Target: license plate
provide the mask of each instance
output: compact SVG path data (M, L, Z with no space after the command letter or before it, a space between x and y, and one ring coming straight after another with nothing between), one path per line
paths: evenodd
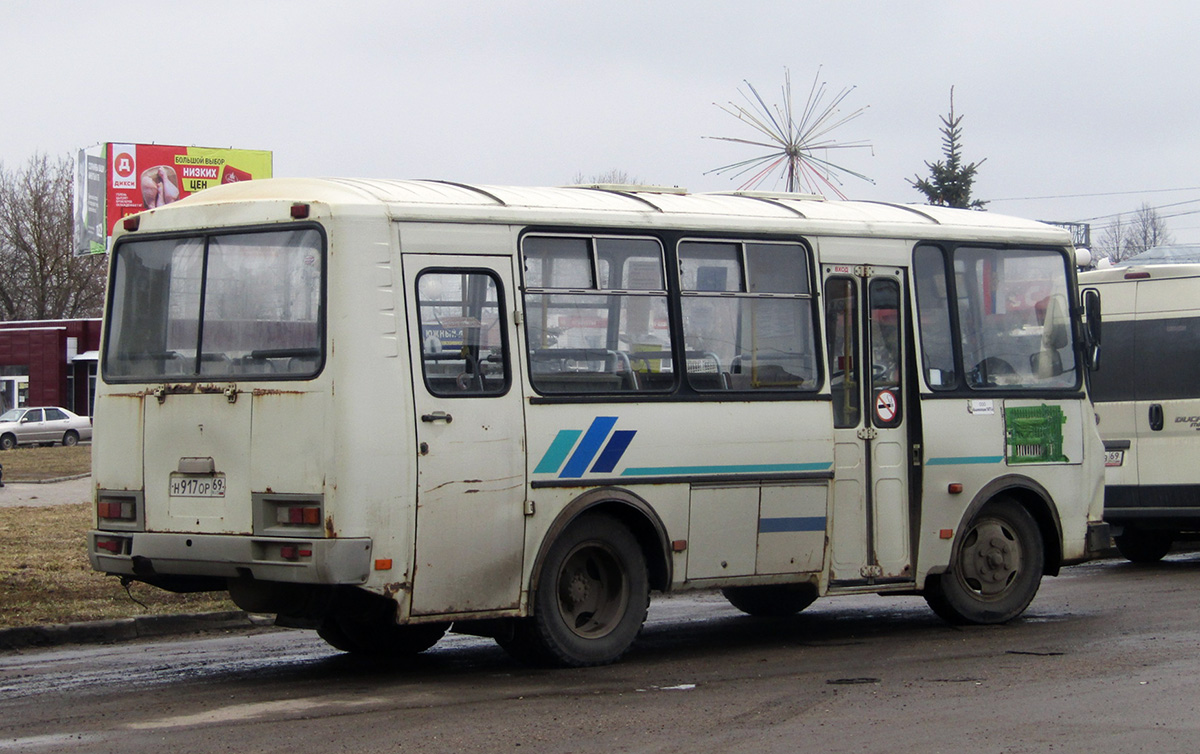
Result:
M1105 467L1117 467L1123 465L1124 454L1125 450L1105 450Z
M224 474L206 475L201 476L172 473L169 484L169 496L178 497L221 498L225 497L226 479Z

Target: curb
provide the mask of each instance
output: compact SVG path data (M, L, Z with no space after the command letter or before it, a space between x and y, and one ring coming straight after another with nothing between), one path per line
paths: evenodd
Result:
M51 484L61 482L77 480L91 476L91 472L47 479L5 479L0 486L6 486L9 484Z
M241 611L227 611L213 613L141 616L130 618L62 624L52 624L0 629L0 651L7 651L78 644L113 643L138 639L223 630L258 628L274 625L272 617Z

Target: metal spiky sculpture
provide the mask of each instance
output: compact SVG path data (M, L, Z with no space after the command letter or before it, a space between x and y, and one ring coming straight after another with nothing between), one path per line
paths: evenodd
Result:
M815 155L819 151L872 147L867 141L839 142L828 136L832 131L863 114L865 106L843 116L838 108L855 87L843 89L828 102L826 83L819 81L819 67L798 122L792 102L790 71L785 68L782 105L768 106L752 84L745 80L749 94L738 89L749 105L730 104L717 106L760 132L764 138L708 137L713 139L760 147L769 151L765 154L726 165L704 173L731 173L737 178L751 174L739 188L743 190L759 188L774 176L775 185L784 178L786 191L824 194L827 189L841 198L847 198L838 187L844 185L843 176L851 176L873 183L869 177Z

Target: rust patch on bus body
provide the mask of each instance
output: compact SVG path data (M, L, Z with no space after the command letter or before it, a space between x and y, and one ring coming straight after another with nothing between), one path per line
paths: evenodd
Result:
M394 599L399 592L410 589L410 585L405 582L393 582L382 585L386 597Z
M325 532L327 538L338 538L334 527L334 521L332 515L326 517L324 524Z

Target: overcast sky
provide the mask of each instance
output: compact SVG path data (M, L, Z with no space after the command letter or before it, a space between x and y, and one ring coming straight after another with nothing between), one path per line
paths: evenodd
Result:
M1034 1L950 2L642 0L633 2L407 0L139 2L8 1L0 21L0 162L13 169L37 152L59 157L105 140L273 150L275 175L429 178L489 184L559 185L616 168L642 181L704 191L738 189L742 179L708 172L762 151L705 137L754 137L756 133L717 106L742 103L748 80L770 102L780 102L785 69L791 69L794 102L801 107L819 70L829 98L852 87L840 110L866 112L832 133L839 142L867 141L872 148L844 150L830 157L875 182L847 178L842 190L851 198L922 202L906 179L929 175L924 163L941 158L940 122L953 85L965 160L983 162L973 192L993 211L1037 219L1093 221L1093 238L1114 213L1131 213L1144 203L1159 208L1177 242L1200 242L1200 72L1200 4L1192 0L1115 3Z

